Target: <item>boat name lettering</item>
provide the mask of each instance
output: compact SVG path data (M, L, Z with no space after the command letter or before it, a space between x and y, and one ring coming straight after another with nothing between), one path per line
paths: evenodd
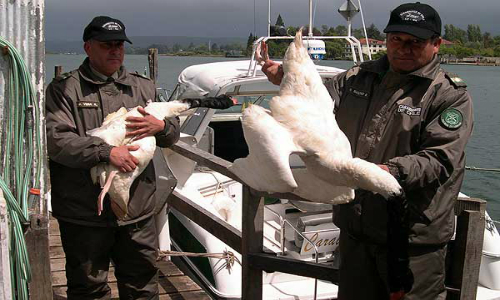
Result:
M329 231L310 233L304 233L307 238L318 248L319 253L325 252L329 252L334 251L337 247L339 243L339 233L338 229L333 231ZM309 254L310 252L314 252L314 246L310 243L304 240L301 248L301 254Z

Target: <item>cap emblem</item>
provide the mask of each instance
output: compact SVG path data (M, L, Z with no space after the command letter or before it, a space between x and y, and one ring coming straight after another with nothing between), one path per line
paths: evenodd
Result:
M410 10L408 11L407 11L400 13L400 18L405 21L408 21L417 23L423 21L425 21L425 17L424 16L421 12L414 10Z
M102 29L103 28L109 31L119 31L124 29L116 22L108 22L103 25L102 24Z

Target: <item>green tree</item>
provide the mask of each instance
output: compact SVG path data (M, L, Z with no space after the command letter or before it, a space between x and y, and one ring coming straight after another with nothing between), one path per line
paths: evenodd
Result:
M473 25L469 24L467 28L467 38L469 42L478 42L482 41L482 37L481 30L479 25Z
M439 54L444 55L456 56L456 52L455 47L441 47L439 51Z
M346 36L348 32L347 31L347 27L342 25L340 25L335 28L336 35L342 36Z
M278 26L285 26L284 22L280 14L279 14L276 21L275 25Z
M177 43L173 45L172 48L172 52L176 53L182 50L182 48L180 44Z
M217 43L214 43L211 47L212 52L217 52L219 51L219 47Z
M490 33L489 32L485 32L483 35L482 41L483 45L484 48L488 48L492 47L493 43L493 41Z
M447 24L443 27L445 28L445 33L443 36L444 39L462 44L464 44L467 40L467 33L463 30L451 24Z
M352 31L352 35L358 39L363 38L364 38L364 33L362 29L360 28L356 29L353 29Z
M480 55L482 56L489 57L493 57L494 55L494 49L492 48L485 48L480 50Z
M493 47L493 53L495 57L500 57L500 45L498 47L497 45L494 49Z
M337 59L342 57L343 56L344 48L344 42L341 40L329 40L325 42L326 51L325 58L330 59Z
M249 56L252 54L253 49L253 45L254 41L258 38L255 36L254 37L252 33L250 33L249 38L248 36L247 43L245 53L248 57Z
M366 29L368 38L376 39L378 40L382 40L383 38L380 31L379 30L373 23L367 28Z
M458 58L462 58L472 56L475 54L476 54L474 50L475 49L473 49L458 45L454 47L456 51L456 55Z
M372 60L376 60L380 58L386 54L386 51L380 51L372 55Z
M288 47L288 43L283 43L283 41L279 41L271 40L267 42L268 46L268 50L270 58L271 57L283 57L287 47Z
M500 35L496 36L493 38L493 45L496 46L500 46Z
M322 25L321 28L321 33L323 36L327 36L326 35L330 28L328 28L330 27L326 25Z
M299 28L297 27L289 26L288 28L287 26L287 31L288 35L292 36L296 36L295 35Z

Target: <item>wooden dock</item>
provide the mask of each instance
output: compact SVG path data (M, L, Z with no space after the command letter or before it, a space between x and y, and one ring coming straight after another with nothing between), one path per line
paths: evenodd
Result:
M160 295L159 299L164 300L179 300L183 299L198 300L209 300L211 299L204 290L187 276L182 273L171 261L160 261L159 264L160 273L159 278L159 285ZM53 299L58 300L67 299L66 294L65 257L61 243L58 222L53 218L51 218L49 228L50 261L52 282ZM114 267L110 265L108 281L112 291L112 299L119 299L116 279L114 275Z

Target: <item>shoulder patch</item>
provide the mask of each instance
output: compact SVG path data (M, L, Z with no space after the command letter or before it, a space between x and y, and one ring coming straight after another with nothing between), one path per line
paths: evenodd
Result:
M442 126L448 129L455 129L460 128L463 122L463 117L462 113L458 110L454 108L448 108L443 111L440 116L440 122Z
M446 79L447 78L450 82L451 84L457 88L466 88L467 86L467 85L457 74L453 73L445 72Z
M72 76L73 72L73 71L71 72L66 72L61 74L56 77L55 78L56 81L62 81Z
M359 73L360 67L358 66L357 66L350 68L347 72L346 76L346 80L350 78L351 76L356 75Z
M135 73L130 73L130 74L144 79L151 80L151 78L150 78L145 75L141 74L137 72L133 72Z

